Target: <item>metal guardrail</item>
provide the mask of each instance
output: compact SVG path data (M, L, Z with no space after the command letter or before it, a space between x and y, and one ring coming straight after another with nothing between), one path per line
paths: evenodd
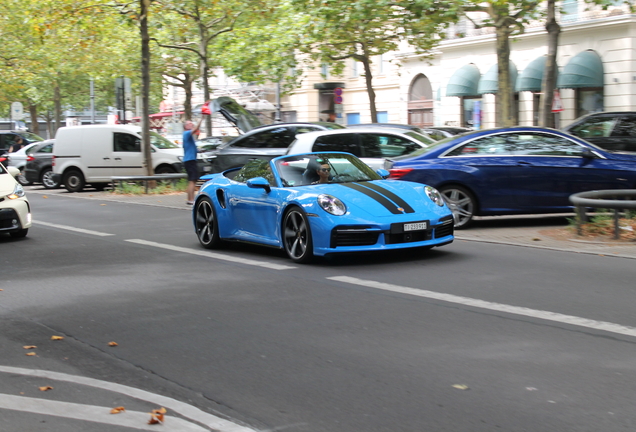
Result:
M577 234L581 236L582 232L581 225L588 221L586 210L587 208L602 209L614 209L614 239L620 239L620 233L619 223L620 215L620 211L628 209L636 209L636 189L625 189L623 190L601 190L581 192L570 196L569 199L576 208L576 214Z
M143 182L145 189L145 193L148 193L149 186L149 182L151 181L172 180L174 185L178 179L187 178L187 173L172 173L170 174L158 174L150 176L144 176L140 175L132 176L112 176L111 179L113 181L113 185L119 184L119 187L123 187L123 182Z

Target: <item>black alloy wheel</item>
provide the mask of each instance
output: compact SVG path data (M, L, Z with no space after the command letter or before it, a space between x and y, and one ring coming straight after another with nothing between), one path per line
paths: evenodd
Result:
M209 197L203 197L196 203L195 218L195 227L197 236L201 245L205 248L210 249L219 247L222 243L218 230L218 223L215 210Z
M283 242L285 250L288 255L294 262L301 263L308 263L313 257L313 244L309 222L306 215L297 207L293 207L285 214L283 225Z

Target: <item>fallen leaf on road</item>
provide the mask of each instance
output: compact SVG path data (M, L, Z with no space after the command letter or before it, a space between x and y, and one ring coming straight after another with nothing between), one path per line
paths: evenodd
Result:
M43 387L39 387L40 392L41 391L46 391L51 390L54 388L50 386L41 386Z
M38 347L34 345L26 345L22 347L25 349L35 349Z
M117 414L125 411L125 408L122 406L118 407L116 407L112 409L111 408L110 414Z
M118 344L116 342L112 341L107 344L112 347L118 346Z
M45 195L42 196L43 199L47 199L49 197Z
M65 338L61 336L55 336L55 335L51 337L51 340L62 340Z
M467 390L470 388L466 385L460 384L455 384L451 387L453 387L457 389L463 390Z
M155 409L149 414L151 414L151 418L148 423L149 424L154 424L163 423L164 419L164 414L168 411L163 407L159 409Z
M29 352L24 354L27 356L34 356L37 354L34 352Z

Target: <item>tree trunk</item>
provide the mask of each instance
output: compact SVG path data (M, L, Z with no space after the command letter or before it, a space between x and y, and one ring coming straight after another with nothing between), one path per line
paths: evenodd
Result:
M37 135L39 135L39 125L37 113L37 105L30 102L28 106L31 120L31 132Z
M510 68L510 46L509 39L511 31L507 24L502 24L496 26L496 48L498 64L498 84L497 103L498 109L496 113L496 125L506 127L515 125L516 122L514 117L513 105L514 95L511 83Z
M185 120L192 120L192 100L193 92L192 88L193 84L190 74L184 72L183 84L183 88L185 92L184 110Z
M371 123L377 123L376 95L374 90L372 81L373 77L371 69L371 60L369 55L365 52L364 56L360 58L365 70L365 81L368 95L369 99L370 112L371 116Z
M152 0L140 0L140 26L141 48L142 84L142 142L146 175L153 175L152 157L151 153L150 140L149 109L150 79L150 39L148 31L148 17L150 2Z
M200 55L200 68L204 98L204 103L206 103L210 100L209 81L208 51L207 40L207 33L202 24L200 24L200 47L199 51ZM205 115L205 126L206 136L212 136L212 115Z
M555 127L554 116L552 112L552 107L554 96L554 90L556 87L556 74L557 68L556 59L558 48L559 37L561 28L556 20L555 4L555 0L548 0L547 3L546 29L548 33L548 54L546 59L541 88L542 94L540 100L539 125L547 127Z
M54 137L57 131L61 126L61 98L59 84L56 83L54 89L54 110L55 132L53 135Z

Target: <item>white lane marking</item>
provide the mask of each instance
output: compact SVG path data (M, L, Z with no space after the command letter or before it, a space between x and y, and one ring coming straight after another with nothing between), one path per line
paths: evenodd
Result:
M115 234L106 233L95 231L78 228L69 226L50 223L37 220L34 220L33 223L36 224L60 229L72 231L80 233L88 234L98 236L111 236Z
M165 408L176 412L189 419L205 425L210 428L222 432L257 432L253 429L242 426L205 412L195 407L171 398L159 395L135 388L119 384L86 377L71 375L63 373L43 370L20 368L0 365L0 372L31 376L46 379L69 382L119 393L129 397L153 403Z
M458 304L474 307L530 317L598 330L630 336L636 336L636 328L608 322L600 321L546 311L532 309L491 302L470 298L400 286L376 281L366 280L345 276L337 276L335 277L328 277L327 279L361 286L410 295L438 300Z
M36 413L42 415L47 415L110 425L150 431L156 431L158 426L147 424L151 417L148 412L131 411L127 410L118 414L110 414L111 407L106 407L55 401L11 395L0 395L0 408L18 411ZM208 432L210 430L179 418L166 415L164 417L164 426L172 430L187 432Z
M292 266L276 264L230 256L203 250L199 250L181 247L172 245L153 242L140 239L128 239L127 242L143 245L166 249L169 250L212 258L227 261L272 269L275 270L286 270L295 269L296 267Z

